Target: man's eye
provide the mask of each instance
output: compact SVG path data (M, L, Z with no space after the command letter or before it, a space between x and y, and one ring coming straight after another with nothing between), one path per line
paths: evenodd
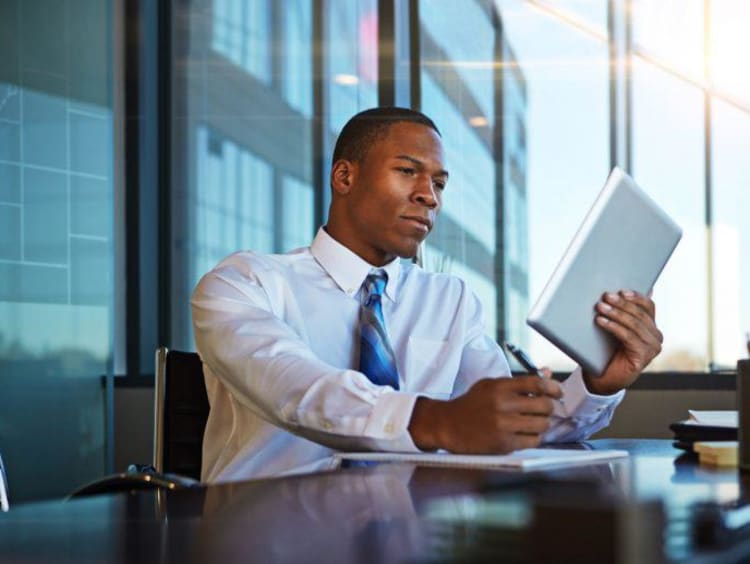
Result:
M446 183L442 181L436 181L435 180L434 185L438 190L442 191L445 189L446 185Z
M397 169L403 173L410 176L415 174L415 169L413 168L405 167L401 167Z

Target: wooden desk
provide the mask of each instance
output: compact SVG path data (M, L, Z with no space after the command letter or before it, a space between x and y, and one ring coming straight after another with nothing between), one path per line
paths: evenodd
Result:
M601 440L588 443L595 448L621 448L632 452L630 459L589 466L526 474L467 469L416 468L406 465L384 465L308 475L221 485L171 493L143 492L13 506L0 519L0 562L291 562L326 562L475 561L533 561L521 526L532 498L558 498L558 492L572 491L577 502L600 498L635 507L647 500L663 500L666 518L664 547L667 561L728 562L750 554L750 546L746 541L719 550L699 551L689 542L689 509L698 500L735 501L746 493L736 471L709 471L683 459L667 440ZM563 518L536 545L584 546L603 531L601 526L582 526ZM489 507L493 524L465 518L473 511L480 513Z

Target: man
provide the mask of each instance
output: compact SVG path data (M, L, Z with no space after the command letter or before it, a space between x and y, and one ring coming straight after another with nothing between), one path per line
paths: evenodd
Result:
M552 441L581 440L607 424L626 389L660 350L662 337L654 322L654 304L648 297L625 291L603 295L595 321L622 343L603 375L596 377L576 370L562 385L548 378L530 377L512 378L502 350L484 331L481 304L460 278L427 272L398 258L413 257L435 222L449 175L444 163L440 132L431 120L418 112L396 108L378 108L355 115L341 131L334 153L330 179L332 198L327 226L320 229L311 246L279 256L241 252L228 257L199 282L192 299L196 345L203 361L211 409L204 439L203 480L218 481L309 471L326 467L332 449L409 451L441 449L462 453L503 453Z

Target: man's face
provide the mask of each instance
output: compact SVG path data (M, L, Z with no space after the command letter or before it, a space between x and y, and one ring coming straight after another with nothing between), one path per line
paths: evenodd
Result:
M351 185L342 202L346 212L348 228L341 242L372 265L383 265L397 257L414 257L419 245L427 236L439 211L448 174L444 166L442 146L439 135L430 127L410 122L401 122L392 125L385 136L369 147L364 158L359 163L352 163Z

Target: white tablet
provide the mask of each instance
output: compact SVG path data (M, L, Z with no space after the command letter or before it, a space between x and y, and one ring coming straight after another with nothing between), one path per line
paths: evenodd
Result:
M595 305L606 291L629 289L644 293L650 291L682 236L682 229L623 171L615 167L528 316L527 323L589 372L602 374L618 346L617 340L595 324Z

